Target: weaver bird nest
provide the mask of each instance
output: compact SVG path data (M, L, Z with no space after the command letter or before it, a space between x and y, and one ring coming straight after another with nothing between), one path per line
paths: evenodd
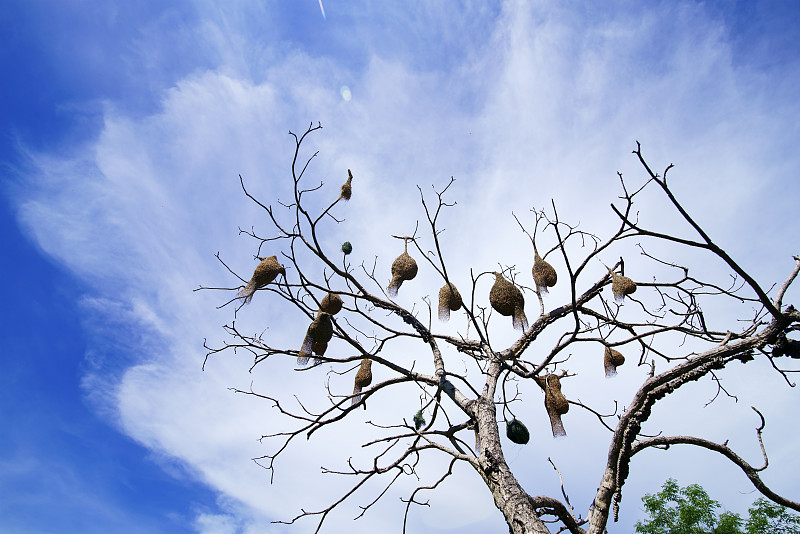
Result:
M352 181L353 177L350 169L348 169L348 176L347 180L341 187L340 199L347 201L351 198L352 192Z
M536 379L544 389L545 393L545 397L544 402L546 410L550 419L552 432L554 437L567 436L560 417L569 411L569 402L563 394L561 390L560 375L549 374L544 377Z
M352 404L355 404L361 401L362 397L361 393L362 389L370 385L373 379L371 368L372 360L368 358L364 358L361 362L359 369L355 377Z
M625 357L618 351L609 347L605 347L604 356L604 368L606 377L611 377L617 375L617 367L623 365L625 361Z
M632 294L636 291L637 287L636 283L631 279L625 276L620 275L610 270L612 277L612 290L615 300L622 301L624 297Z
M327 348L327 344L333 336L333 326L330 313L319 312L308 328L307 332L297 358L297 365L306 365L312 353L318 356L322 356Z
M262 288L274 280L279 274L286 275L284 267L278 261L275 255L269 257L257 258L261 260L255 269L253 274L250 280L243 289L238 292L238 296L244 299L244 303L250 302L254 293L259 289Z
M395 297L400 287L404 281L411 280L417 276L418 268L416 261L407 253L407 238L405 241L405 251L395 259L391 267L392 278L387 290L390 297Z
M548 288L556 285L557 281L557 274L554 268L539 255L538 251L535 251L535 257L532 272L533 278L535 282L537 290L542 294L546 294L548 292Z
M319 310L328 313L332 315L336 315L342 308L343 302L341 298L338 294L333 293L329 293L321 300Z
M459 310L463 304L462 298L456 287L451 282L448 286L447 282L439 291L439 297L438 316L441 321L448 321L450 317L450 312Z
M492 308L503 316L512 316L512 324L514 328L525 330L528 326L527 318L524 312L524 297L520 289L512 283L504 278L500 273L494 272L495 278L495 282L490 291L489 298Z

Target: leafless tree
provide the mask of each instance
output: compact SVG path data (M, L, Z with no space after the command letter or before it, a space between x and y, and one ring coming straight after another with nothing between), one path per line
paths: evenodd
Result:
M350 173L342 192L306 178L316 153L303 161L301 147L322 126L313 124L300 136L290 132L296 144L292 165L293 200L270 206L250 193L240 175L243 193L265 211L272 226L269 236L243 230L257 243L257 258L273 253L286 271L279 277L273 260L269 281L259 284L254 300L265 299L298 310L310 326L303 346L275 347L268 336L243 334L233 321L224 327L230 337L222 346L207 346L209 356L232 350L251 352L254 365L267 366L273 358L312 358L311 365L330 365L336 373L354 377L353 393L327 386L328 407L317 412L306 409L300 398L289 402L255 390L237 391L269 401L278 412L295 423L292 430L263 436L274 443L273 452L255 460L271 471L282 453L295 442L366 408L370 399L389 394L403 383L417 388L421 402L414 418L373 424L383 435L365 444L375 450L372 461L360 466L348 460L346 470L325 470L355 479L350 489L322 510L302 511L287 523L314 517L319 531L328 515L372 479L383 479L387 488L400 477L413 474L423 455L441 455L442 477L417 487L405 500L404 531L410 509L425 491L433 490L452 474L455 463L464 462L478 472L513 533L603 533L610 518L615 520L632 457L647 448L687 444L718 452L746 474L759 491L775 502L800 511L800 504L780 496L765 485L759 474L768 464L761 433L765 423L762 413L756 434L765 460L762 466L751 465L725 444L691 436L644 435L640 432L657 401L678 393L685 384L709 376L727 394L715 373L733 362L770 365L792 386L786 364L800 358L800 341L788 337L800 327L800 312L782 300L800 270L799 256L783 281L766 290L708 235L679 202L666 182L671 165L659 174L650 169L638 144L633 153L643 168L642 184L634 188L618 174L621 196L610 206L619 223L612 235L602 239L560 219L555 202L543 210L532 210L527 223L516 217L521 239L530 240L535 250L534 283L528 288L513 267L470 273L471 288L454 288L451 269L442 254L442 214L456 205L447 199L453 179L429 198L419 189L423 225L398 231L407 251L441 279L440 310L443 320L452 312L466 318L464 331L455 336L440 334L429 298L419 309L400 306L389 296L418 271L399 257L391 271L396 279L388 290L389 269L377 260L352 266L346 250L324 250L319 235L340 221L347 200L359 190ZM589 411L610 434L606 467L589 510L574 510L564 490L561 495L536 495L520 485L504 458L501 424L510 440L520 444L528 440L528 429L513 415L521 383L540 388L556 434L563 433L562 417L569 409ZM605 414L569 396L571 352L581 346L605 355L605 370L612 375L627 357L629 366L644 366L648 377L618 413ZM656 257L647 243L667 242L721 261L730 285L699 279L687 267ZM688 236L652 230L641 224L633 203L645 191L655 190L692 233ZM624 261L616 250L634 238L642 259L668 274L646 280L626 277ZM703 308L719 300L753 313L726 329L713 328ZM490 320L524 327L514 342L504 348L493 345L489 333ZM392 355L395 344L417 342L413 363L429 358L434 374L421 373ZM241 282L237 287L204 289L226 290L237 313L247 313L240 290L251 279L229 270ZM538 317L517 317L523 292L538 300ZM557 282L569 288L568 300L553 307L545 291ZM329 198L316 213L308 210L309 198ZM555 341L540 347L544 331L556 331ZM590 266L606 265L600 275L589 278ZM383 489L363 510L368 509L386 493ZM475 373L462 368L464 358L474 366ZM632 307L639 320L630 321ZM548 250L540 243L555 243ZM339 298L343 306L330 305Z

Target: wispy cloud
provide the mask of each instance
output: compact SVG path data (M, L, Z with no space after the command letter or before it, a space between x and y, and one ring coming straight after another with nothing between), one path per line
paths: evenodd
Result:
M452 174L457 179L446 237L469 242L446 250L454 265L490 269L499 261L528 269L531 248L510 216L557 202L564 215L602 233L614 224L607 207L618 195L615 171L641 175L630 153L638 137L657 169L675 161L674 188L703 224L750 267L770 281L781 279L799 225L795 216L767 228L763 210L789 213L798 192L795 179L800 160L791 150L797 141L798 104L773 86L778 73L737 65L726 27L698 4L615 5L611 10L568 4L508 2L501 9L438 7L425 3L362 14L375 6L330 7L327 28L337 54L325 54L314 36L273 39L269 31L286 34L295 22L273 2L268 10L244 1L218 10L200 1L200 18L166 42L146 32L137 43L137 55L164 65L167 45L202 41L214 65L189 72L162 93L156 110L145 115L128 113L123 102L106 102L101 135L64 156L31 152L25 191L18 195L21 222L44 250L92 286L90 330L104 329L110 316L123 339L107 331L96 340L124 356L124 368L99 360L88 377L101 402L112 402L121 430L155 452L175 458L231 503L229 516L199 511L195 525L201 533L247 532L250 525L291 517L300 507L317 508L335 495L340 483L318 475L319 465L337 465L353 453L354 442L338 434L297 446L278 467L276 487L267 485L267 473L248 461L270 450L255 439L281 425L267 404L228 392L230 385L288 397L294 392L322 393L322 373L293 373L290 361L254 368L245 354L214 357L202 373L202 339L218 342L231 312L215 310L223 295L191 292L200 284L237 285L213 257L216 251L242 274L254 267L252 243L236 234L239 226L267 231L265 215L244 199L236 175L242 174L249 190L266 201L287 198L292 140L285 132L320 120L325 128L311 140L321 150L309 173L331 193L351 167L356 177L346 223L330 233L331 244L348 235L360 259L379 254L385 272L397 246L387 236L412 230L420 213L416 185L444 184ZM582 452L595 434L577 429L569 440L550 443L539 433L531 450L520 451L515 465L529 482L547 480L548 487L531 491L558 491L550 465L533 465L529 458L554 455L583 504L599 479L602 455ZM266 331L286 345L299 344L304 326L264 297L243 311L236 321L244 331ZM475 522L495 513L481 484L462 472L464 483L445 488L438 506L415 517L433 529L454 526L450 494L468 495ZM370 514L353 526L348 513L333 516L350 531L371 530L385 521L395 523L400 509L386 505L393 515ZM629 493L653 490L660 480L633 476ZM665 211L645 203L643 215L663 221ZM636 518L637 504L628 502L627 526ZM681 472L708 470L689 459ZM796 482L777 476L775 483L796 491ZM798 80L796 64L779 81ZM343 100L339 88L349 85L353 99ZM344 423L352 436L360 434L361 425ZM726 433L735 422L714 421ZM661 413L665 427L677 418ZM797 440L775 430L776 439Z

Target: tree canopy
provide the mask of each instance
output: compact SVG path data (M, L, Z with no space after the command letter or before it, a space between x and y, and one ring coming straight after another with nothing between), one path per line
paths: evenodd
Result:
M737 514L727 510L719 512L723 505L711 498L702 486L694 483L682 488L675 479L668 479L657 494L646 494L642 499L649 518L636 523L636 532L640 534L795 534L800 531L800 515L794 514L784 506L778 505L764 498L758 498L748 510L748 516L745 520Z
M633 152L643 174L633 181L618 174L619 194L611 204L612 231L595 233L567 220L555 200L523 217L511 214L519 231L516 240L506 231L492 261L478 255L474 244L456 265L448 259L495 213L473 213L466 220L476 225L445 233L447 214L458 206L451 198L454 179L427 194L418 186L421 211L385 238L389 258L358 248L370 226L359 210L393 204L377 187L360 205L359 172L344 168L334 184L310 178L315 153L303 158L303 144L322 127L312 125L295 139L288 196L271 204L256 197L239 177L244 194L264 210L267 230L240 230L253 241L258 266L241 275L220 258L238 285L214 288L228 293L235 318L267 300L273 313L291 314L306 332L288 343L283 332L244 333L234 319L224 327L233 340L209 349L208 356L240 350L252 355L254 369L295 361L303 379L315 381L312 369L330 367L323 387L305 388L282 399L268 391L236 390L269 403L286 424L261 436L274 450L254 460L273 473L286 449L370 410L363 433L365 456L350 456L340 468L323 467L323 472L352 479L352 486L325 508L301 510L285 524L316 517L318 531L332 511L367 488L382 488L361 507L361 518L403 476L420 482L404 499L403 530L413 507L427 505L423 496L450 478L456 464L469 466L485 484L513 533L549 533L548 523L574 534L600 534L616 519L633 456L643 451L688 445L715 452L730 461L770 500L800 511L800 504L777 493L759 475L768 465L762 434L767 419L754 407L759 423L755 431L765 465L752 465L729 446L703 437L642 430L658 401L680 394L686 384L705 379L721 395L730 396L718 373L732 363L767 366L788 383L793 361L800 358L800 342L790 337L800 326L800 312L782 301L800 271L800 256L781 282L761 283L724 250L685 209L668 183L669 164L660 174L649 166L638 143ZM579 411L608 437L605 465L591 505L583 511L572 506L563 479L560 495L543 494L538 487L524 488L505 458L504 448L529 443L531 433L526 422L533 410L546 413L553 438L570 434L569 418ZM669 482L662 497L650 500L655 529L686 523L692 532L739 528L741 521L732 515L715 513L719 506L697 486L683 490ZM605 407L582 401L580 389L638 367L642 378L633 394L608 388ZM655 196L672 216L666 231L636 207L644 196ZM526 274L502 256L528 249ZM719 271L697 273L679 258L700 263L715 261ZM739 319L720 321L706 309L737 312ZM773 510L762 507L753 521L774 522ZM422 459L439 455L438 471L422 467ZM337 231L349 216L359 221L344 234ZM662 257L664 243L678 258ZM542 459L559 472L552 458Z

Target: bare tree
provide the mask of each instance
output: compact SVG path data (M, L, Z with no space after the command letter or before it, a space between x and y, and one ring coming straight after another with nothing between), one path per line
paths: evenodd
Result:
M758 474L767 467L767 454L760 435L765 423L762 413L756 435L764 457L763 466L752 466L725 444L691 436L644 435L640 431L658 400L680 392L683 385L709 376L720 391L726 393L715 373L732 362L767 363L791 385L785 358L800 359L799 341L786 336L800 328L800 312L782 300L800 270L799 256L783 282L766 290L715 242L686 211L667 184L671 164L660 175L649 167L638 144L633 152L643 168L644 183L633 189L620 173L621 197L610 206L619 223L612 235L602 238L561 220L554 201L544 210L532 210L528 224L516 217L522 239L530 239L534 247L533 288L520 282L527 278L506 265L485 273L470 270L471 288L456 288L441 248L441 215L456 205L447 199L453 180L434 193L433 202L419 189L424 223L395 237L403 241L404 251L388 269L377 261L353 265L348 261L349 243L336 250L324 250L319 235L338 223L343 204L359 191L350 171L340 193L305 178L315 154L303 162L300 146L322 126L313 124L301 135L292 134L296 147L291 166L294 198L289 203L265 204L250 193L240 175L243 193L265 211L273 227L269 236L243 230L258 244L256 255L262 262L253 277L234 274L242 285L214 289L232 292L230 303L240 314L247 298L268 299L299 311L310 324L302 346L276 347L267 337L244 335L234 321L224 327L231 339L219 347L207 347L209 356L231 350L249 350L255 365L267 365L272 358L297 358L298 364L331 365L336 373L353 377L353 393L327 386L328 408L316 412L306 409L299 398L292 404L263 392L236 390L266 400L294 424L292 430L263 437L275 440L274 452L255 460L270 471L291 443L367 408L367 402L404 384L418 388L421 404L413 418L376 424L383 436L366 444L376 451L371 462L331 472L354 478L351 489L321 510L302 511L287 523L315 516L319 532L328 514L371 480L382 478L387 488L401 476L413 474L423 455L442 455L443 475L428 485L421 484L405 500L404 528L411 508L422 492L436 489L452 472L457 461L470 465L484 481L513 533L548 533L550 527L573 533L603 533L611 516L615 521L632 457L647 448L686 444L718 452L745 473L761 493L776 502L800 511L800 504L780 496L765 485ZM610 434L606 467L589 510L574 510L565 491L555 496L532 494L518 483L504 456L500 422L512 443L527 443L529 431L512 410L522 383L540 388L554 436L566 433L563 418L570 408L588 411ZM613 376L621 364L645 366L649 375L619 413L605 414L575 399L569 399L570 351L587 346L604 356L605 374ZM419 267L437 272L440 281L438 313L443 321L453 313L466 318L464 331L455 336L439 334L429 298L420 309L407 309L390 298L415 276ZM689 268L657 257L646 244L664 241L720 260L732 282L726 285L694 277ZM633 202L646 190L655 190L692 232L688 237L652 230L640 224ZM616 251L634 237L642 258L667 274L648 281L625 276L625 262ZM752 316L725 329L714 328L703 307L718 300L752 311ZM427 375L399 362L391 350L410 340L418 342L413 362L429 358L434 372ZM512 344L500 348L490 341L489 321L523 329ZM557 283L569 288L568 300L552 307L545 292ZM539 315L529 321L524 312L524 294L537 297ZM308 199L328 196L330 204L311 213ZM555 341L540 347L544 331L556 331ZM623 306L631 306L639 320L624 319L633 312L619 313ZM606 266L599 276L587 274L599 265ZM368 509L386 493L383 489L364 509ZM460 363L464 358L475 367L471 373ZM372 382L376 368L383 380Z

